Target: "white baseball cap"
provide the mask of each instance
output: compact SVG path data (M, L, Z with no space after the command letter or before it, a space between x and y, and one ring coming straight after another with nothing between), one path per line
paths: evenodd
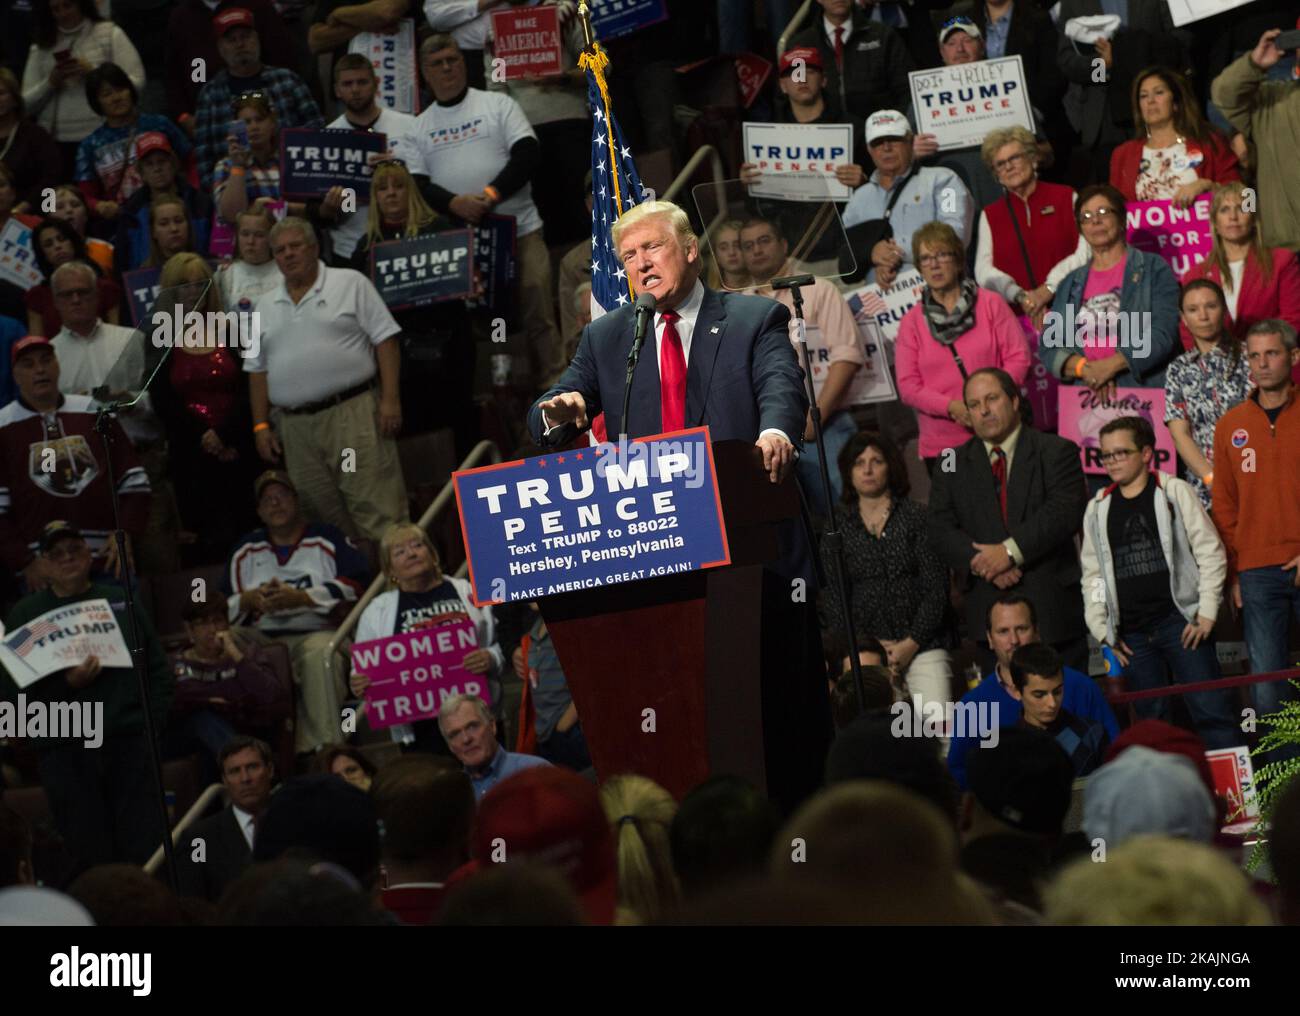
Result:
M903 114L894 110L879 110L871 115L866 122L865 133L867 145L880 138L901 138L911 133L911 127L909 122Z

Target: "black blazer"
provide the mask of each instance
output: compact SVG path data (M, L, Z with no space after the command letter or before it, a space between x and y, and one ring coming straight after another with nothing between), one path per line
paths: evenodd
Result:
M1021 592L1032 600L1037 611L1039 632L1043 642L1055 643L1083 636L1085 631L1080 583L1081 571L1074 538L1082 523L1088 497L1077 444L1069 440L1023 426L1016 444L1008 484L1008 526L1002 522L990 461L981 439L973 438L957 449L952 471L944 471L942 458L934 471L930 502L930 537L938 556L953 570L964 593L970 637L978 642L984 636L988 606L1003 592L989 581L973 576L968 567L976 544L999 543L1012 536L1025 558L1022 581L1007 592Z
M252 862L252 853L231 807L227 806L220 812L198 821L185 833L177 844L175 854L181 895L200 897L216 903L227 888ZM204 860L200 862L193 860L199 838L204 841Z

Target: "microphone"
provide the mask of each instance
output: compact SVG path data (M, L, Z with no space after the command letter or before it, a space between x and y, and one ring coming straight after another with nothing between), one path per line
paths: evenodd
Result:
M644 344L647 328L655 310L657 301L655 295L649 292L642 292L637 297L635 304L635 311L636 319L633 344L629 356L628 364L629 370L635 367Z
M645 339L649 323L653 318L657 300L655 295L649 292L642 292L637 297L635 304L635 313L636 319L633 343L628 357L620 429L620 437L625 439L628 433L627 422L630 410L631 385L634 373Z

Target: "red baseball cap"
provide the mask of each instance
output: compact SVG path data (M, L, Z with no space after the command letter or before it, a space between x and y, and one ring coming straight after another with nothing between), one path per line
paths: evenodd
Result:
M814 47L795 47L784 52L779 58L779 74L784 74L795 66L796 61L802 61L805 66L823 70L823 64L819 50Z
M37 335L28 335L15 342L11 349L11 368L15 365L19 357L28 350L41 346L52 348L52 342L48 337Z
M157 131L149 131L140 135L136 143L136 159L141 159L152 151L164 151L174 156L174 151L166 135Z
M216 37L221 38L228 32L237 27L255 28L255 21L252 12L244 8L231 8L216 15L212 21Z
M474 838L474 856L480 868L492 863L497 849L504 843L507 861L529 859L558 867L574 887L591 922L600 926L614 923L617 892L617 871L613 835L595 786L572 771L552 766L536 766L513 775L491 789L480 802Z

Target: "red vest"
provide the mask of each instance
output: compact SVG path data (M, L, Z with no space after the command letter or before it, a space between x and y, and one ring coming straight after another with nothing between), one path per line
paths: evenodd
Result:
M987 206L984 211L988 219L992 239L994 267L1010 275L1023 288L1028 290L1044 284L1048 273L1058 262L1073 253L1077 246L1079 235L1073 213L1074 191L1068 186L1040 181L1027 202L1014 195L1010 195L1011 210L1005 197ZM1032 285L1011 215L1013 208L1035 277Z

